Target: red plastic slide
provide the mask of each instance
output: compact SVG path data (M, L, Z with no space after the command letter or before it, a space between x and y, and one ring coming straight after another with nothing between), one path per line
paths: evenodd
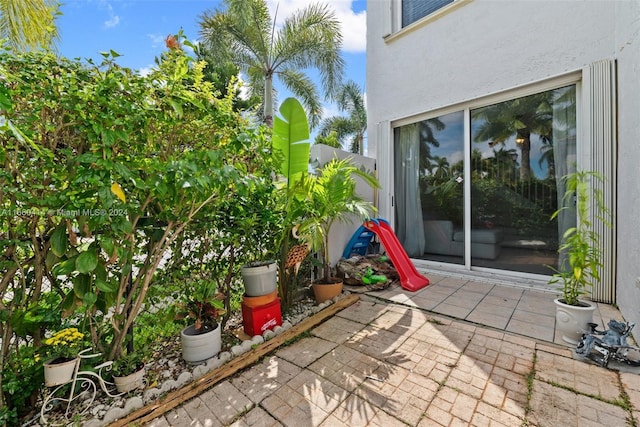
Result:
M418 272L413 264L388 223L384 221L371 220L363 222L364 227L374 232L379 238L394 266L398 272L400 277L402 287L410 291L416 291L429 285L429 280Z

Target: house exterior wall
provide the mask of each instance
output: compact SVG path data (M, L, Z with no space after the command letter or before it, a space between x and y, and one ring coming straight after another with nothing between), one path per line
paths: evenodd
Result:
M393 186L391 174L391 122L477 99L571 73L581 74L589 64L604 59L617 60L618 167L617 172L618 191L616 227L617 257L616 295L617 303L627 320L640 324L640 224L636 213L640 205L640 179L637 166L640 162L640 3L634 0L602 1L506 1L485 0L463 1L458 6L390 36L393 4L396 0L370 0L367 5L367 79L369 155L378 158L379 175L383 188L378 199L381 216L393 216L391 201Z

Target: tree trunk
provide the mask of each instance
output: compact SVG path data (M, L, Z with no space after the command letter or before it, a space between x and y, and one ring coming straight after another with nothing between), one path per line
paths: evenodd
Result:
M518 144L520 148L521 152L521 156L520 179L522 180L526 180L530 179L531 175L530 156L531 143L530 136L530 132L525 132L527 133L518 134L517 138L522 138L522 143Z
M264 98L264 123L268 126L272 128L273 126L273 116L274 112L273 99L273 84L272 73L268 72L265 79L265 84L264 91L265 89Z

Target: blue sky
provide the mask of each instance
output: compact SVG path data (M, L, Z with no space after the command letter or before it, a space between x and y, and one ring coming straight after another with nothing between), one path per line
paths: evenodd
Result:
M86 59L91 58L99 63L101 59L100 52L112 49L122 55L117 61L120 65L143 71L154 65L154 58L166 49L164 41L168 34L176 34L181 28L191 41L197 41L199 37L198 17L207 9L213 10L221 5L221 0L65 0L61 8L62 15L57 21L60 38L57 45L59 53L65 57ZM352 78L365 90L366 8L366 0L325 0L334 11L343 25L343 54L346 64L345 81ZM277 5L278 21L287 16L294 10L312 2L312 0L266 0L273 15ZM339 114L335 106L325 104L325 116L329 116ZM282 101L287 94L282 90L278 98Z

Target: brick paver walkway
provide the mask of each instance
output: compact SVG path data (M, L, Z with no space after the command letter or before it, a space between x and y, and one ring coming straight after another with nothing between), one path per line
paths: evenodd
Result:
M462 425L485 426L634 426L640 421L640 376L636 373L621 373L573 359L571 350L558 345L429 313L410 307L381 303L366 297L311 331L311 335L277 351L270 357L152 422L152 426L330 426L451 426Z

